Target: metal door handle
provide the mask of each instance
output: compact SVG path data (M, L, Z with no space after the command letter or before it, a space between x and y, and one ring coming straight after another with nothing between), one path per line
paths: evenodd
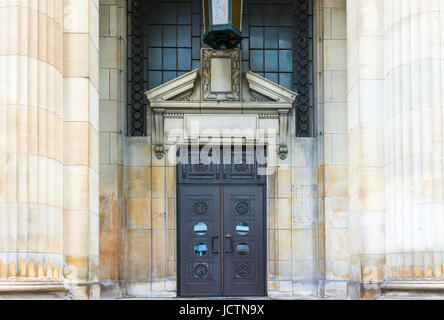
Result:
M230 239L230 249L225 251L227 253L232 253L233 251L233 239L231 235L229 234L225 235L225 238Z
M217 250L215 250L215 240L219 238L219 236L213 236L212 239L211 243L212 245L212 253L217 254L220 252Z

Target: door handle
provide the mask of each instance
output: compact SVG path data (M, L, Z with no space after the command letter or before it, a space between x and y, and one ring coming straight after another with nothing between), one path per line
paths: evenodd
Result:
M211 242L212 248L212 252L213 254L217 254L220 252L217 250L215 250L215 240L219 238L219 236L213 236Z
M232 253L233 251L233 239L231 235L230 234L226 234L228 235L225 235L225 239L226 238L230 240L230 246L229 250L224 251L227 253Z

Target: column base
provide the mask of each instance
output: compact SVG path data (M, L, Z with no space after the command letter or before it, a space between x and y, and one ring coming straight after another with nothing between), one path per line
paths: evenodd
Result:
M55 282L51 283L45 282L16 281L18 282L6 281L0 281L0 300L62 300L66 299L66 294L68 287L62 282Z
M444 281L408 281L401 280L397 281L388 281L381 284L382 295L377 300L422 300L420 299L429 300L444 300Z

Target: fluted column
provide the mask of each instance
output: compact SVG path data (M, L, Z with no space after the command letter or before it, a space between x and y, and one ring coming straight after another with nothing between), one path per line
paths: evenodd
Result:
M385 1L385 89L384 127L385 137L386 213L386 256L389 269L385 278L399 280L443 279L444 224L443 161L443 146L444 60L444 5L443 1L421 0L399 1Z
M2 0L0 4L0 283L18 284L30 281L61 281L63 266L63 238L62 187L63 168L62 164L63 148L63 12L62 1L41 0L37 1L24 1Z

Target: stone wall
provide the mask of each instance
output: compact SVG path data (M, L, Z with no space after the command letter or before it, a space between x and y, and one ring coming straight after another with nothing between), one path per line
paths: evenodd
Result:
M294 297L317 296L317 232L316 201L317 195L316 138L300 138L292 137L289 147L289 155L285 161L279 161L278 166L274 174L267 178L267 273L268 293L269 297Z
M152 115L148 111L148 137L126 137L124 144L124 178L116 169L120 164L111 164L112 150L112 139L109 132L101 131L101 280L104 297L126 296L131 297L161 297L177 295L176 226L176 169L164 158L159 160L152 151L154 130ZM285 297L317 296L319 275L318 250L319 234L317 208L318 195L317 188L318 163L317 138L295 138L294 115L292 113L289 130L292 136L289 146L289 156L285 161L279 160L277 171L267 180L267 284L269 297ZM108 84L108 67L101 66L101 83L104 87L101 97L101 118L108 123L109 119L104 119L106 110L103 106L111 102L107 94ZM111 42L106 24L113 1L101 1L101 15L106 19L101 26L101 40ZM336 86L344 87L345 68L332 69L332 76ZM335 91L329 101L345 104L346 99ZM338 43L344 45L344 33L338 32ZM343 131L331 131L341 137ZM341 151L336 144L337 158ZM344 1L341 6L335 5L345 11ZM123 192L123 199L120 200L119 192ZM101 50L109 50L106 44ZM120 121L118 119L110 118L113 122ZM101 129L107 125L101 122ZM114 231L110 230L114 221ZM123 200L123 204L116 204Z

